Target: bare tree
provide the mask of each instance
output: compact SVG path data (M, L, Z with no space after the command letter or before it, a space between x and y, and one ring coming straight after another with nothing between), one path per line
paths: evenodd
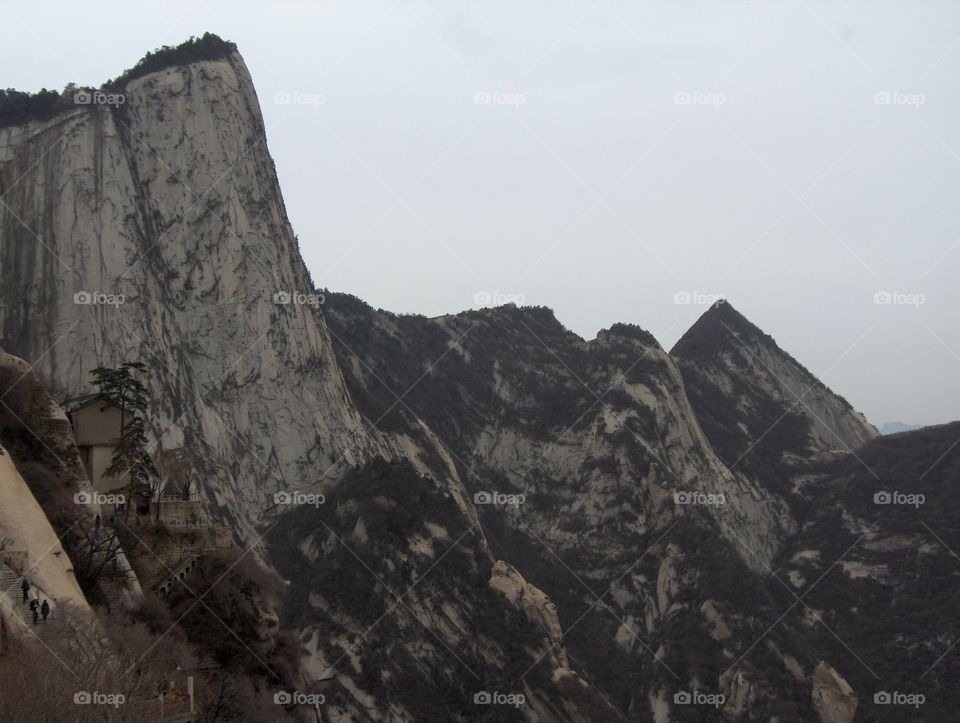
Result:
M214 646L199 648L185 636L187 631L165 617L151 626L146 616L136 619L119 614L100 620L91 611L65 603L58 606L48 622L35 629L29 625L0 658L0 721L75 721L79 723L122 720L137 723L160 720L161 716L186 712L189 703L185 693L188 678L193 678L196 720L211 723L222 721L269 721L302 720L305 708L289 710L273 701L279 684L244 670L243 666L223 667L211 659L218 652Z
M124 563L124 550L114 528L98 525L85 506L65 502L59 506L54 515L54 522L56 529L67 531L63 540L74 566L74 573L81 588L88 594L102 578L124 578L128 572Z

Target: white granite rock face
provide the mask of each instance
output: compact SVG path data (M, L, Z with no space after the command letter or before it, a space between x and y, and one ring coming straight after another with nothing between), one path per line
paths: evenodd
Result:
M304 489L366 458L377 449L346 392L316 296L287 218L266 142L257 96L242 60L236 53L227 59L172 67L129 82L124 105L116 112L105 106L83 106L50 120L0 130L0 272L4 289L0 309L0 337L4 346L34 364L40 376L70 392L86 391L91 368L139 359L149 366L148 382L156 400L149 426L161 450L196 449L194 481L244 538L253 540L259 519L272 507L274 491ZM74 304L75 293L118 295ZM290 294L291 304L274 303L277 292Z

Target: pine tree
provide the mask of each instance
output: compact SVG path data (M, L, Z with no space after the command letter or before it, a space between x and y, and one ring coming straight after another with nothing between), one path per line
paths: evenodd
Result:
M159 473L148 450L144 417L150 403L150 395L143 383L133 375L146 369L145 365L139 362L126 362L116 369L99 367L91 371L94 383L98 386L100 394L118 407L121 415L120 438L105 474L111 476L123 476L129 473L128 502L125 506L125 516L129 514L129 503L135 490L152 496L155 483L159 480Z

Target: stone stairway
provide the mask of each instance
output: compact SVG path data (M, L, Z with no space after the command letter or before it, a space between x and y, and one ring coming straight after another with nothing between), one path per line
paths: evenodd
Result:
M12 613L27 626L33 628L33 619L28 602L23 602L21 583L21 577L7 565L0 563L0 604L7 611ZM31 586L30 593L31 597L38 594L41 601L47 599L41 589Z
M32 624L32 616L27 603L22 602L22 594L20 586L20 577L4 563L0 567L0 589L2 589L2 602L3 607L14 612L18 618L26 624Z
M186 578L201 557L196 554L189 554L184 557L172 570L168 576L158 584L153 586L153 590L159 594L164 595L175 585Z
M106 606L105 610L106 614L112 616L118 614L123 610L124 592L123 584L121 580L112 578L102 578L99 582L100 591L104 596L106 600Z

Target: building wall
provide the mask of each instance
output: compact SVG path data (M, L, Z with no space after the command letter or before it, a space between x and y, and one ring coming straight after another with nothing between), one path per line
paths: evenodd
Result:
M83 455L90 465L88 469L93 487L96 491L105 493L128 486L129 481L129 474L122 476L107 476L103 473L110 466L115 446L98 445L85 448Z
M160 504L160 511L159 522L163 523L184 525L191 524L209 524L203 505L199 500L189 500L161 499ZM150 502L150 519L156 519L156 499Z
M161 583L169 577L171 572L188 556L221 553L234 549L232 530L224 527L185 527L156 525L140 518L134 518L130 525L136 533L150 549L151 554L139 556L136 561L136 572L145 588Z
M121 414L119 409L108 403L99 401L90 404L72 413L71 418L77 445L81 447L89 445L115 445L119 443L121 426Z

